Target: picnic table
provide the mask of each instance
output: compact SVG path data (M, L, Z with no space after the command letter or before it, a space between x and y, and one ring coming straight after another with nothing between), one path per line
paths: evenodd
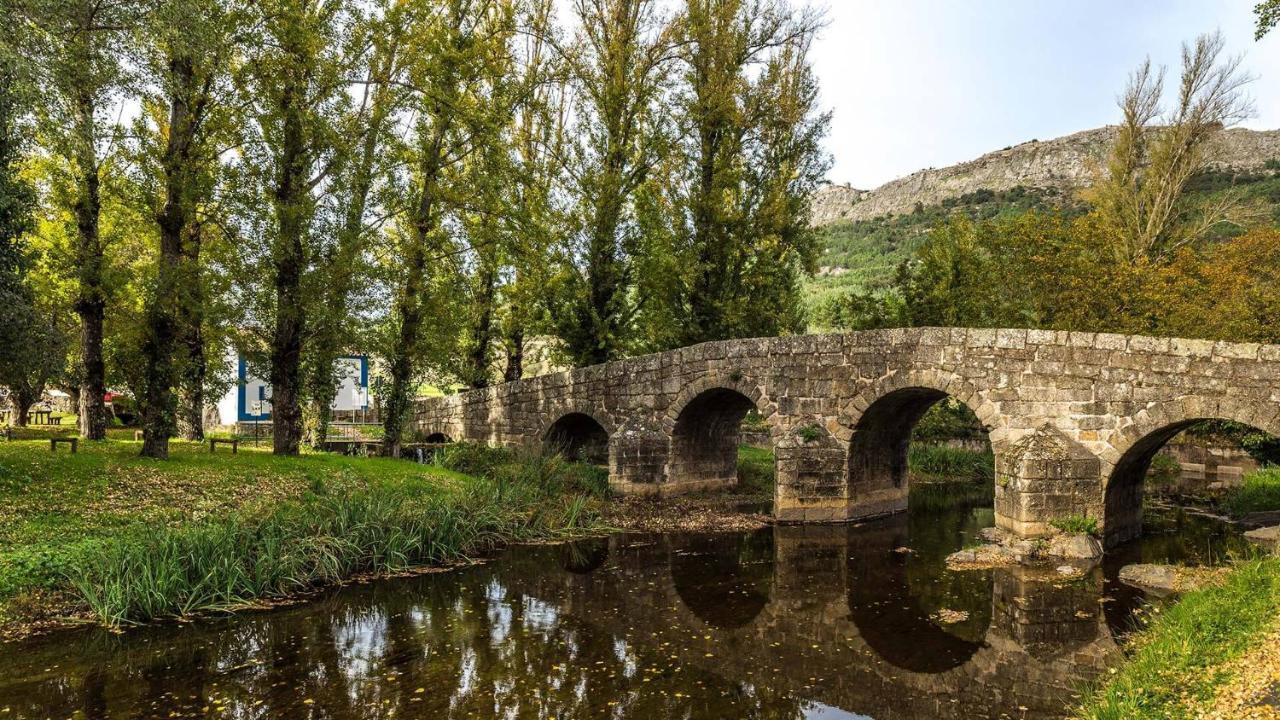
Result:
M52 410L32 410L29 415L30 425L53 425ZM58 424L60 424L60 417L58 419Z
M57 446L60 443L64 443L69 444L71 453L76 455L78 447L78 438L74 437L52 437L50 440L50 446L51 452L56 452Z

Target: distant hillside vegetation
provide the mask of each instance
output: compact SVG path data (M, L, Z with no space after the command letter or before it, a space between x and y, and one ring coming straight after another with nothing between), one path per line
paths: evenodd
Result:
M819 271L805 287L810 309L817 307L829 296L853 290L876 290L891 280L899 264L909 258L931 228L956 212L979 220L1038 209L1084 210L1079 198L1084 151L1095 151L1110 129L1100 129L1041 143L1028 143L984 156L980 159L948 168L922 171L868 192L835 185L815 196L815 225L820 226ZM1280 131L1231 130L1223 132L1220 157L1245 166L1214 162L1213 169L1194 179L1189 192L1208 195L1237 192L1253 203L1259 212L1280 224ZM978 187L932 202L950 187L970 188L979 183L989 183L995 187ZM898 211L863 217L872 207L891 206ZM1223 227L1221 234L1227 238L1236 231ZM1053 167L1052 159L1065 161L1062 167ZM1028 184L1014 184L1016 178L1026 179ZM914 189L920 199L909 202Z

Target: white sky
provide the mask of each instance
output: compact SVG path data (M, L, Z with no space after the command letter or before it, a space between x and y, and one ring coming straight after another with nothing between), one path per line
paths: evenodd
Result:
M1250 89L1259 113L1243 126L1261 129L1280 129L1280 28L1259 42L1253 41L1253 0L815 0L826 7L829 22L815 46L812 59L821 84L823 105L835 113L827 145L834 161L828 179L866 189L925 167L945 166L1027 140L1051 138L1116 122L1115 97L1123 88L1128 73L1147 56L1176 73L1180 43L1200 33L1221 29L1231 53L1245 53L1244 65L1257 79Z

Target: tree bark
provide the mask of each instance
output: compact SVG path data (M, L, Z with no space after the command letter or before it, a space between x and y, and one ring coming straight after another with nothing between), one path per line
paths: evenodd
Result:
M468 360L469 385L475 390L490 386L491 345L493 338L493 305L496 293L496 269L492 263L484 263L480 271L480 293L477 299L479 312L471 331L471 345Z
M94 120L94 103L90 96L83 94L79 97L77 122L80 148L77 154L78 194L73 207L78 234L77 256L79 288L74 308L81 322L81 368L79 408L78 408L80 436L90 440L104 440L106 436L107 418L104 401L105 391L105 367L103 355L104 322L105 318L104 253L99 232L99 220L101 208L99 166L95 155Z
M283 119L280 167L275 194L278 233L274 255L274 282L276 297L276 317L270 351L272 396L271 401L273 438L273 455L298 455L302 435L302 409L300 404L302 385L301 363L306 312L301 284L306 262L304 243L306 228L307 179L309 165L304 128L302 89L297 83L285 86L281 101Z
M504 373L504 382L513 382L522 379L523 375L524 353L524 331L522 327L514 326L509 334L508 339L508 351L506 367Z
M142 352L146 363L141 407L143 434L142 456L160 459L168 459L168 441L175 429L176 402L173 390L176 380L174 357L178 339L177 320L180 304L179 289L183 279L182 235L190 228L191 219L189 194L190 154L195 126L187 101L188 95L194 88L194 66L190 58L172 58L168 69L174 90L170 97L170 112L167 143L162 161L165 184L165 204L157 216L160 249L155 290L147 312L147 333Z
M15 420L14 424L19 427L26 427L29 423L29 418L30 408L38 399L38 395L17 388L12 389L11 401L14 412Z

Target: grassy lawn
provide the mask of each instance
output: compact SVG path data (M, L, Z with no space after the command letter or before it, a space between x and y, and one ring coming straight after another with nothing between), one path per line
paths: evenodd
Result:
M542 538L591 523L581 500L599 491L592 482L577 482L578 471L555 459L521 459L500 451L456 451L451 457L475 475L397 460L310 454L295 458L275 458L264 448L243 447L237 456L222 448L212 456L205 446L174 441L168 462L140 458L138 441L113 439L103 443L81 443L79 454L51 453L46 438L0 442L0 625L22 624L49 593L91 610L104 622L143 621L156 616L177 615L300 592L351 576L454 561L511 540Z
M1088 720L1138 720L1146 718L1188 718L1204 716L1219 692L1238 680L1239 664L1233 662L1262 642L1280 618L1280 558L1241 562L1222 585L1187 594L1176 604L1159 613L1131 644L1129 660L1087 699L1077 715Z

